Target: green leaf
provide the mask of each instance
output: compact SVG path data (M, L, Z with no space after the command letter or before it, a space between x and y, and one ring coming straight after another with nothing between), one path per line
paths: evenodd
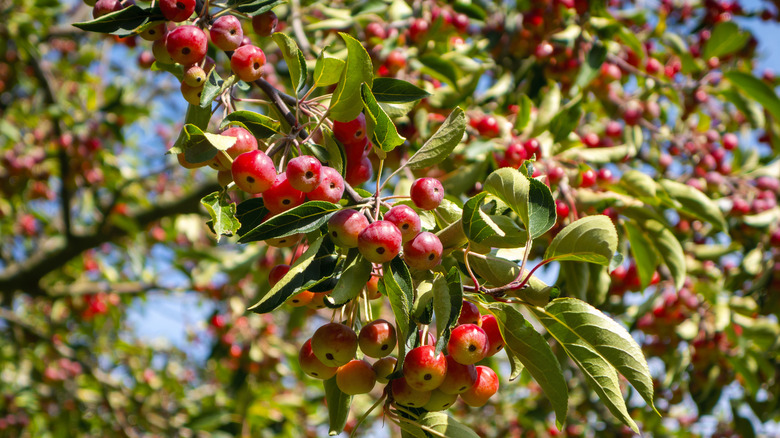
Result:
M590 163L600 164L612 162L618 162L623 160L627 157L632 157L636 148L628 145L617 145L619 146L593 148L577 147L566 150L557 155L564 160L569 160L584 161Z
M410 437L421 438L430 438L431 436L441 438L480 438L475 432L468 427L460 423L450 416L442 412L427 412L419 417L418 421L401 421L400 425L402 432L408 433Z
M567 138L572 131L579 125L580 118L582 117L582 110L580 102L578 102L573 105L556 114L550 122L549 127L550 132L553 134L553 142L557 143Z
M127 36L136 33L137 29L150 22L166 20L159 8L151 8L145 9L135 5L132 5L119 11L110 13L88 22L74 23L73 26L85 31L112 34L120 36Z
M363 108L361 96L361 84L366 82L370 87L373 83L373 68L370 57L361 43L347 33L341 32L339 34L344 40L347 46L348 54L344 69L338 84L332 96L330 106L330 115L333 120L344 122L352 121L359 115Z
M168 152L176 154L184 153L187 161L191 163L201 163L212 159L221 151L226 150L235 144L236 138L234 137L208 133L204 133L200 128L192 124L185 124L180 137L181 143L172 147Z
M657 183L652 177L647 174L637 170L632 169L624 173L619 183L630 193L640 198L647 199L656 199Z
M329 297L334 306L340 306L357 297L370 278L373 264L358 254L347 267L339 279L338 282Z
M252 16L259 15L268 11L279 5L286 3L286 0L230 0L226 3L231 7L234 7L234 10Z
M643 289L650 284L652 277L658 266L659 260L653 242L653 238L642 230L638 225L628 219L627 221L622 222L626 231L637 268L640 280L640 284Z
M201 202L205 207L212 219L213 223L213 228L218 241L221 235L232 235L237 232L241 224L235 216L236 210L236 205L229 200L227 196L221 196L221 192L214 192L202 198Z
M526 227L532 238L540 237L555 224L557 215L554 200L548 187L540 181L528 178L516 169L507 167L496 170L489 175L484 184L484 190L500 199L515 212Z
M185 117L184 125L174 145L169 152L172 153L181 153L184 151L181 147L185 140L189 138L189 137L184 128L188 125L193 125L202 130L207 128L211 117L211 112L210 108L203 108L189 104L187 110Z
M373 129L371 133L371 137L375 145L379 146L383 151L388 152L392 151L395 147L403 144L405 138L399 135L395 126L390 118L378 104L367 84L361 84L362 98L366 110L366 115L372 119L373 123Z
M592 388L597 392L613 414L638 432L636 425L628 414L618 383L617 372L621 373L653 409L653 383L647 363L640 347L625 328L585 302L571 298L560 298L552 301L546 308L529 307L542 324L583 371Z
M343 60L325 55L324 49L317 59L313 76L313 87L320 87L332 85L338 83L344 69L345 63Z
M519 132L523 132L526 128L530 122L531 112L533 107L533 103L531 99L526 95L522 94L519 99L518 106L519 107L515 122L515 127Z
M327 222L331 215L341 209L341 206L324 201L310 201L281 213L267 220L245 234L239 239L239 243L244 243L288 236L300 233L307 233L317 229Z
M405 351L405 346L401 339L413 329L416 333L416 328L412 324L411 318L412 306L414 299L414 287L410 273L408 268L400 257L396 257L391 262L384 264L384 274L381 281L379 282L380 292L384 295L388 297L395 318L399 336L399 348L398 361L396 369L401 369Z
M447 274L446 277L437 275L433 283L433 308L436 319L437 337L436 352L442 351L447 344L450 336L451 330L457 323L461 310L463 298L463 289L461 281L460 273L456 267L452 267Z
M589 85L600 73L601 67L606 58L607 50L604 45L597 43L589 50L585 63L581 67L575 81L573 91L577 89L581 90Z
M512 296L517 297L532 305L541 306L545 306L553 298L555 298L560 295L559 289L555 286L549 286L535 275L531 275L524 288L518 289L512 289L506 292L507 296ZM525 270L522 278L528 275L529 271Z
M476 274L493 286L502 286L513 282L518 276L520 272L520 268L517 264L503 258L486 255L487 256L481 256L473 254L469 254L468 258L470 266Z
M536 120L534 127L534 133L539 133L545 130L552 119L559 111L561 104L561 93L560 86L554 82L550 82L547 90L543 95L542 101L539 107Z
M184 75L183 67L179 64L169 64L156 61L151 65L151 71L157 72L158 71L163 71L168 72L174 75L179 81L183 81L183 73ZM210 116L210 110L209 113Z
M342 433L346 425L353 397L342 392L338 387L335 376L323 382L325 393L325 397L329 415L329 436L335 436Z
M242 110L232 112L226 116L222 123L222 128L228 125L239 125L250 131L256 138L267 138L277 133L280 128L280 123L270 117L251 111Z
M548 260L553 259L559 261L567 260L588 262L608 266L613 256L617 250L618 238L614 225L608 217L603 215L595 215L581 218L563 228L556 236L546 250L544 258Z
M293 87L297 94L302 90L306 83L308 73L305 58L294 39L285 34L280 32L276 32L271 36L279 47L287 65L290 75Z
M647 235L652 236L654 245L660 256L669 270L674 280L677 290L682 289L686 276L686 261L685 254L681 245L674 233L661 223L655 220L649 219L641 223L641 225Z
M263 199L261 198L250 198L238 204L236 212L236 218L240 221L241 225L237 233L240 237L246 234L246 233L260 225L264 219L271 213L265 208Z
M534 239L544 234L555 225L557 218L557 212L554 199L549 187L542 182L530 177L529 182L528 216L529 220L527 228Z
M674 207L683 214L692 216L701 220L711 223L717 231L727 231L727 223L721 210L716 203L705 194L694 187L674 181L662 178L659 182L670 198L681 204Z
M335 246L322 236L311 243L309 247L292 265L289 272L284 276L252 306L248 309L256 313L270 313L285 303L287 299L296 293L309 288L329 278L334 272L338 258L335 254Z
M776 120L780 120L780 100L772 88L759 79L748 73L737 71L724 72L724 77L732 83L745 94L752 99L759 102Z
M708 60L713 57L722 57L740 50L750 40L750 33L741 31L736 23L732 21L726 21L717 24L712 31L710 37L705 43L702 52L702 60Z
M448 157L460 142L466 129L466 116L464 111L460 108L456 107L445 120L434 135L406 162L406 166L412 169L417 169L431 166L439 163Z
M568 388L560 364L547 341L534 328L514 306L501 303L496 303L487 306L488 310L496 317L507 351L517 357L541 387L547 397L550 401L556 414L557 423L561 425L565 422L568 405Z
M397 103L415 102L431 95L431 94L408 82L400 79L380 77L375 79L371 91L378 102Z
M323 132L324 145L326 150L328 153L327 165L337 170L342 175L345 173L346 159L344 148L340 146L333 136L332 131L325 129Z
M418 59L423 65L421 72L428 74L446 83L457 91L460 91L458 81L458 73L455 66L449 61L444 59L439 55L424 55Z
M491 215L485 212L482 208L488 193L482 192L465 203L463 210L462 226L466 237L473 242L483 245L500 248L514 248L525 245L528 240L528 234L517 226L509 217L497 215Z

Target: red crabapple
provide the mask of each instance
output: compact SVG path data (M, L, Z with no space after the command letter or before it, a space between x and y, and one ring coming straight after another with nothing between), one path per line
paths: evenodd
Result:
M121 1L117 0L98 0L94 5L92 15L96 19L104 15L118 11L122 9Z
M435 234L428 232L421 232L413 239L407 242L403 245L404 251L404 260L410 268L421 270L429 270L438 265L441 261L443 247L440 240Z
M353 186L359 186L369 181L371 178L373 172L373 168L370 160L367 156L363 156L359 162L355 164L351 164L348 162L346 175L345 178L348 183Z
M290 297L286 302L288 304L292 307L301 307L305 306L309 304L313 298L314 294L309 291L303 291Z
M205 34L199 27L191 25L185 25L176 28L169 33L166 39L166 48L171 58L176 62L183 65L190 65L199 62L206 56L207 46L207 38Z
M723 147L727 150L732 150L736 148L738 144L738 137L733 133L727 133L723 135L722 139L722 143Z
M426 210L432 210L438 207L444 198L444 190L440 181L433 178L420 178L415 181L412 186L410 192L411 199L417 207Z
M342 196L345 189L345 185L343 177L334 169L324 165L321 170L321 175L320 182L317 188L307 194L308 198L311 200L316 200L325 201L333 203L338 203Z
M376 382L376 374L371 365L367 361L354 359L339 368L336 375L336 383L340 390L346 394L351 395L364 394L370 392L373 388Z
M430 400L431 394L431 390L416 390L409 384L405 378L393 379L391 383L391 389L393 397L396 403L406 406L413 407L422 407Z
M146 29L138 35L143 39L149 41L156 41L161 39L165 37L167 32L167 27L165 22L158 22L158 23Z
M447 346L448 353L455 361L464 365L469 365L478 362L486 357L488 352L489 344L488 336L482 328L475 324L466 324L455 327L452 331Z
M570 209L568 205L565 201L560 200L556 200L556 212L559 219L567 218L570 212Z
M600 143L600 138L596 133L590 132L581 137L581 140L584 145L589 148L594 148L599 147Z
M378 289L378 285L380 277L372 275L365 286L366 298L370 300L378 299L382 296Z
M360 144L364 142L366 137L366 123L364 114L360 113L357 118L347 122L333 121L333 131L335 138L345 145L349 145Z
M265 207L273 214L277 214L285 211L300 205L305 201L305 194L297 189L293 188L289 182L285 173L277 175L272 186L263 192L263 198Z
M269 10L252 18L252 27L254 31L258 36L265 37L269 36L274 33L278 24L278 18L274 12Z
M307 306L313 309L321 309L326 307L324 300L326 296L330 295L330 292L322 292L320 293L313 293L313 297Z
M162 13L166 20L177 22L181 22L187 20L194 12L196 4L196 0L160 0L158 3Z
M481 325L481 316L478 308L475 304L465 300L462 303L460 314L458 320L458 324L472 324Z
M239 47L243 38L243 32L239 18L232 15L223 15L215 20L210 29L210 33L211 39L215 46L221 50L226 51L231 51L235 50Z
M253 45L244 45L235 50L231 58L231 69L243 82L252 82L258 79L262 76L263 67L266 61L266 57L263 50Z
M235 158L231 167L233 178L237 187L246 192L252 194L256 194L261 193L269 189L273 184L276 178L276 171L272 159L266 155L263 151L257 150L253 150L242 154Z
M436 354L434 345L424 345L410 350L406 355L403 367L403 374L409 386L418 391L429 391L435 389L440 386L446 375L447 369L447 361L442 351Z
M369 225L368 220L365 215L353 209L343 209L334 214L328 222L328 233L331 237L331 240L338 246L344 248L354 248L358 247L358 235Z
M373 263L383 263L392 260L400 251L402 243L402 236L400 231L395 225L388 221L380 220L371 224L362 231L358 237L358 248L361 254L368 260Z
M389 322L383 319L378 319L369 323L361 329L358 339L360 350L367 356L375 358L380 358L389 355L395 347L397 339L394 326Z
M504 345L504 340L502 336L496 319L494 315L489 314L481 316L482 322L481 326L487 335L489 340L489 344L488 357L492 356L502 349Z
M511 143L507 148L504 155L504 159L510 167L518 168L528 157L524 146L520 143Z
M396 357L388 356L380 359L375 362L372 367L376 374L376 378L378 383L385 384L389 382L389 376L394 372L397 361Z
M320 162L313 156L304 155L291 159L286 168L286 173L288 180L293 187L305 193L311 192L319 185L322 166Z
M358 339L356 333L349 327L343 324L333 322L324 325L317 329L312 337L312 348L315 355L323 364L330 366L340 366L349 362L355 355L358 345Z
M580 186L581 187L585 188L593 186L596 182L597 176L595 172L591 169L587 169L581 173Z
M303 372L311 377L323 380L327 380L337 374L338 367L332 367L324 365L313 353L311 344L312 340L308 339L303 345L299 353L299 363Z
M290 265L284 264L280 264L275 266L269 271L268 278L269 285L272 287L279 281L288 273L290 269Z
M477 380L475 384L466 391L460 394L461 399L468 405L472 407L480 407L485 405L490 397L491 397L498 391L499 383L497 374L490 368L486 366L477 366Z
M219 134L223 136L236 137L236 142L226 150L227 155L234 159L240 155L247 152L253 151L258 149L258 144L256 138L247 130L241 127L230 127ZM221 153L218 153L210 165L217 170L228 170L232 169L231 161Z
M421 230L421 221L419 216L409 205L399 204L392 207L384 216L384 220L391 222L398 227L401 232L403 242L407 242L417 236Z
M451 356L447 356L447 372L444 379L438 389L443 392L450 394L459 394L464 392L473 386L477 379L477 374L475 365L464 365L457 362Z
M476 128L482 136L489 137L497 137L500 133L500 129L498 121L494 116L485 116L476 123Z

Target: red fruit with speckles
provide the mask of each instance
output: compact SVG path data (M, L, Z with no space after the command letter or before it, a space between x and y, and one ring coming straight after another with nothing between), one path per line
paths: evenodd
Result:
M273 214L277 214L285 211L300 205L305 201L305 194L299 190L295 189L288 180L286 174L282 173L277 176L272 186L263 192L264 206Z
M494 315L482 315L482 322L481 326L487 335L489 340L488 357L493 355L502 350L504 346L504 340L501 334L498 323Z
M163 15L167 20L175 22L181 22L187 20L194 12L196 5L196 0L160 0L158 4Z
M441 182L433 178L420 178L413 183L410 192L411 199L417 207L426 210L432 210L438 207L444 198L444 190Z
M189 25L185 25L176 28L168 34L165 44L169 55L176 62L183 65L189 65L200 62L206 56L207 46L207 38L204 32L196 26Z
M339 367L333 366L327 366L320 361L314 354L312 348L312 339L308 339L303 345L299 353L299 363L304 373L312 377L323 380L327 380L335 375Z
M384 216L384 220L388 221L396 225L401 232L403 242L407 242L417 236L421 230L421 221L419 216L409 205L400 204L392 207Z
M487 356L489 345L489 340L487 335L483 329L479 326L474 324L466 324L455 327L452 331L447 347L449 355L457 362L464 365L470 365L480 361Z
M591 169L587 169L581 173L580 178L580 187L586 188L593 186L596 182L597 176L595 172Z
M258 144L256 138L247 130L241 127L232 127L220 133L220 135L237 138L235 144L225 151L230 157L234 159L247 152L258 150ZM229 170L232 166L230 162L222 153L218 153L210 165L217 170Z
M138 35L143 39L149 41L156 41L161 39L165 37L167 32L166 22L160 22L155 25L148 28Z
M512 143L506 150L504 155L504 159L508 166L512 167L517 168L528 158L527 152L524 146L520 143Z
M500 130L499 126L498 121L494 116L485 116L476 124L476 128L480 134L480 135L488 137L496 137L500 134Z
M267 12L254 16L252 19L252 28L256 34L262 37L267 37L274 33L278 25L279 20L276 14L272 11L265 11Z
M404 260L410 268L420 270L429 270L441 263L443 248L441 241L435 234L428 232L421 232L413 239L407 242L403 245L404 251Z
M400 378L398 379L394 379L391 383L391 389L394 401L398 404L411 407L422 407L431 399L431 390L423 391L414 389L405 378Z
M336 374L336 382L339 389L344 393L350 395L365 394L371 391L376 383L376 373L370 364L366 361L356 359L349 362L339 368Z
M481 325L481 316L478 307L473 303L463 300L460 314L458 320L458 324L472 324Z
M477 379L477 374L475 365L464 365L457 362L451 356L447 356L447 372L445 378L437 389L448 394L459 394L466 391L473 386Z
M270 286L272 287L288 273L290 269L290 266L286 264L280 264L275 266L269 271L268 280Z
M333 121L333 131L335 138L345 145L364 144L366 137L366 123L364 114L360 113L357 118L347 122Z
M210 30L211 39L215 46L221 50L226 51L231 51L236 50L240 46L244 36L240 21L237 17L230 15L225 15L216 19Z
M262 193L271 188L276 178L276 171L272 159L263 152L258 150L254 150L240 155L233 161L231 168L232 176L237 187L246 192L252 194Z
M253 45L244 45L235 50L231 58L231 69L243 82L253 82L261 77L266 60L264 52L259 48Z
M94 5L92 14L95 19L107 14L121 10L122 8L121 2L118 0L98 0Z
M359 186L369 181L371 178L373 172L373 168L370 159L364 155L358 163L353 164L348 162L346 176L345 178L348 183L353 186Z
M480 407L485 405L490 397L491 397L498 391L499 385L498 376L491 368L484 366L477 366L477 380L473 386L466 391L460 394L461 399L468 405L472 407Z
M556 200L556 212L559 219L561 219L565 218L569 215L570 209L568 205L564 201L560 200Z
M365 215L353 209L343 209L334 214L328 222L328 233L335 245L344 248L353 248L358 247L358 237L360 233L368 227L369 223Z
M395 347L397 339L394 326L389 322L383 319L377 319L364 326L361 330L358 339L360 350L367 356L375 358L381 358L390 354Z
M325 201L333 203L338 203L344 193L345 185L343 177L334 169L324 165L321 169L320 183L315 189L307 194L308 198L311 200L316 200Z
M400 251L402 243L402 236L400 231L395 225L388 221L380 220L371 224L360 233L358 237L358 248L360 252L365 258L373 263L384 263L393 259Z
M445 378L447 370L447 362L446 358L442 352L436 354L434 345L424 345L413 349L407 353L403 367L403 374L409 386L418 391L429 391L438 388Z
M305 193L308 193L316 189L320 182L322 165L315 157L305 155L291 159L286 168L286 173L288 180L293 187Z
M324 325L317 329L312 337L312 349L316 357L324 364L328 366L340 366L349 362L355 355L358 345L358 338L356 333L349 327L343 324L333 322Z

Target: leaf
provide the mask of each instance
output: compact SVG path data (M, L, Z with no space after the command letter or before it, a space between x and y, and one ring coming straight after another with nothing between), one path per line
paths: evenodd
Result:
M145 9L135 5L132 5L119 11L113 12L100 17L92 21L86 22L74 23L73 26L85 31L112 34L122 37L131 35L136 32L138 28L149 22L166 20L159 8L151 8Z
M507 351L517 357L540 386L551 403L556 414L557 423L561 425L565 422L568 405L568 387L559 363L549 344L544 338L523 316L516 308L511 305L500 303L496 303L487 306L488 310L496 317Z
M270 212L265 208L263 199L261 198L250 198L238 204L236 214L236 218L240 221L241 225L237 232L238 236L243 236L249 231L255 228L262 223L262 222Z
M657 182L649 175L637 170L632 169L624 173L619 183L630 193L641 198L656 198L657 189L656 188Z
M497 215L490 215L481 209L488 193L482 192L469 200L464 205L462 223L463 230L466 237L473 242L491 247L506 248L514 248L525 245L528 240L528 234L518 226L509 217Z
M338 387L336 380L336 376L324 381L323 381L326 403L328 408L329 418L329 436L335 436L342 433L346 425L351 404L353 397L342 392Z
M565 261L563 260L581 261L608 266L614 254L617 250L618 238L614 225L608 217L603 215L595 215L581 218L563 228L553 240L546 250L544 258L548 260Z
M660 222L650 219L644 221L641 225L649 236L653 236L653 244L669 270L675 282L675 285L678 291L683 287L686 276L686 260L684 251L680 243L672 232Z
M221 235L234 235L241 225L235 216L236 210L236 205L230 201L228 197L221 196L221 192L214 192L202 198L201 202L212 218L214 231L219 241Z
M416 327L411 325L411 318L412 304L414 300L414 288L411 276L408 268L400 257L396 257L390 262L384 265L384 274L381 281L379 282L380 292L384 295L388 297L395 318L399 336L399 346L398 361L396 369L401 369L405 351L405 346L401 339L412 330L416 331Z
M446 276L436 276L433 283L433 308L436 319L437 337L436 352L442 351L448 343L452 327L456 325L460 314L463 300L463 289L461 281L460 273L456 267L452 267L449 271Z
M251 111L242 110L235 111L227 115L224 119L221 126L223 128L228 125L238 124L250 131L256 138L267 138L277 133L280 128L280 123L270 117Z
M330 106L330 115L333 120L341 122L348 122L353 120L359 115L363 108L361 96L361 84L365 82L371 87L373 81L373 68L370 57L361 43L347 33L342 32L338 33L344 40L347 46L348 53L346 62L339 82L332 96Z
M466 129L466 116L464 111L460 107L456 107L445 120L434 135L406 162L406 166L412 169L417 169L431 166L439 163L448 157L460 142Z
M303 54L294 39L285 34L280 32L276 32L271 36L279 47L287 65L290 75L293 87L297 94L302 90L306 83L307 75L307 70L306 61Z
M555 286L549 286L535 275L531 275L524 288L518 289L512 289L506 292L507 296L515 296L533 305L540 306L545 306L551 299L559 296L561 291ZM525 270L521 278L527 276L529 272Z
M633 156L635 148L628 145L617 145L619 146L593 148L577 147L566 150L557 155L564 160L569 160L584 161L589 163L600 164L621 161L627 157Z
M553 301L543 309L536 307L528 307L538 318L540 322L564 349L583 371L590 385L600 396L614 415L638 432L636 425L628 414L618 383L617 372L621 373L653 409L653 383L647 363L640 347L625 328L585 302L571 298L560 298Z
M520 272L520 268L517 264L505 259L488 255L481 256L470 254L468 259L471 267L476 274L493 286L502 286L513 282L518 276Z
M428 74L446 83L457 91L459 91L458 77L458 73L454 65L449 61L444 59L439 55L424 55L418 59L423 65L421 72Z
M431 94L408 82L403 80L392 78L381 77L375 79L371 89L371 91L378 102L395 103L400 103L415 102L426 97L431 96Z
M544 131L552 119L559 111L561 104L561 91L559 86L556 82L551 82L548 87L548 90L545 92L538 110L536 121L534 127L534 132L537 133Z
M328 153L327 165L337 170L340 174L344 175L346 159L344 148L341 147L335 139L331 131L327 129L323 131L324 146Z
M200 103L200 107L206 109L211 110L211 105L215 98L231 86L237 81L237 77L234 75L230 76L227 80L223 80L216 72L216 69L212 69L209 73L201 95Z
M567 138L572 131L579 125L580 118L582 117L582 111L581 104L578 102L573 105L556 114L550 122L549 127L550 132L553 134L553 142L557 143Z
M745 94L752 99L759 102L776 120L780 120L780 100L772 88L752 75L748 73L737 71L731 71L724 73L725 77Z
M671 198L681 205L675 209L686 215L689 215L712 224L716 230L723 231L727 231L727 222L721 210L716 203L705 194L694 187L674 181L662 178L659 182L661 186Z
M702 53L702 59L706 61L713 57L722 57L740 50L750 40L750 33L746 32L740 31L738 25L731 21L726 21L717 24L712 31L709 39L705 42Z
M228 0L228 6L239 12L244 13L250 16L254 16L259 15L268 11L279 5L286 3L286 0Z
M500 199L506 204L518 215L533 239L542 235L555 225L557 216L554 199L548 187L540 181L528 178L516 169L507 167L496 170L489 175L484 184L484 190Z
M364 106L367 111L366 115L372 119L374 127L371 133L371 137L375 145L379 146L383 151L388 152L392 151L395 147L403 144L405 138L399 135L395 126L390 118L378 104L367 84L363 83L361 86L361 93Z
M631 247L631 251L635 259L642 289L646 288L650 283L659 263L652 237L648 235L633 222L629 220L623 222L629 241Z
M358 296L370 278L372 269L372 264L362 256L358 255L347 267L339 279L338 282L329 297L334 306L339 306L344 304Z
M532 100L526 95L522 94L519 99L518 106L518 113L516 117L515 123L515 127L519 132L523 132L527 127L530 120L533 104Z
M585 63L581 67L576 78L573 91L576 89L580 90L588 86L600 73L601 67L606 58L607 50L604 45L597 43L589 50Z
M323 281L332 275L336 266L337 258L333 244L323 236L312 242L307 250L293 263L288 273L284 276L252 306L247 309L257 313L270 313L285 303L287 299L296 293L306 289Z
M317 229L327 222L331 215L341 209L341 206L324 201L309 201L282 213L281 213L267 220L245 234L239 239L239 243L245 243L255 241L288 236L300 233L307 233Z
M542 182L531 177L530 180L528 207L529 220L527 227L533 240L545 233L554 226L557 220L557 212L554 199L549 187Z
M419 417L418 421L404 421L400 422L401 430L417 438L428 438L432 436L440 438L480 438L474 431L443 412L428 412Z
M344 69L345 63L343 60L333 57L327 56L323 50L317 59L313 76L313 87L320 87L332 85L338 83Z
M189 104L187 110L185 117L184 125L174 145L168 153L180 153L183 151L181 147L184 141L189 137L185 131L184 127L191 124L202 130L207 128L211 117L211 112L210 108L205 108ZM178 149L178 152L173 152Z

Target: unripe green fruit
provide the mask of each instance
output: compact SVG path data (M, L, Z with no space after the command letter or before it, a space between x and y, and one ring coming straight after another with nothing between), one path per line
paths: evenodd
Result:
M440 411L445 410L452 406L456 402L458 398L458 394L448 394L441 391L437 389L431 392L431 396L429 400L423 407L426 410L430 412L435 411Z
M187 83L182 83L180 88L183 97L189 104L197 106L200 105L200 101L202 92L204 87L202 85L197 87L192 87L186 84Z
M431 399L431 391L418 391L409 386L405 378L392 380L391 385L392 394L395 402L401 405L412 407L422 407Z
M264 242L269 246L280 248L285 248L293 246L299 242L303 235L301 234L296 234L289 236L269 239Z
M358 345L358 341L356 333L349 327L343 324L333 322L322 326L316 330L312 338L312 346L314 353L321 362L328 366L340 366L345 364L354 358Z
M152 48L152 52L155 58L156 62L164 64L174 64L175 62L168 52L166 45L166 38L162 38L153 42Z
M388 356L376 361L372 366L376 374L376 378L378 383L385 384L389 382L389 376L394 372L397 361L396 357Z
M206 76L205 72L201 66L194 64L188 68L184 73L183 78L183 83L184 83L191 87L200 87L204 85L206 80Z
M351 395L364 394L370 392L373 388L376 382L376 374L371 365L364 360L352 360L339 368L336 374L336 383L340 390L346 394Z

